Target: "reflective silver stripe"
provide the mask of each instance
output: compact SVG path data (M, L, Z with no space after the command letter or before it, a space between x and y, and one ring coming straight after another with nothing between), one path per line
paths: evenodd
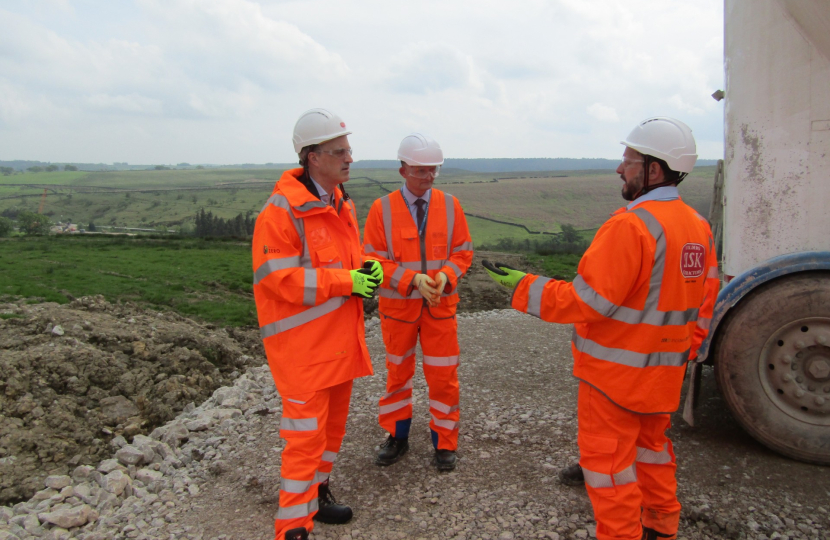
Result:
M464 243L452 249L452 253L456 253L462 251L472 251L474 247L472 242L464 242Z
M314 306L316 301L317 285L317 269L304 269L304 282L303 305L310 306Z
M342 263L343 262L339 261L337 262L325 264L321 264L317 267L319 268L330 269L342 269L343 267Z
M576 349L595 358L626 366L641 368L655 366L672 366L679 367L684 365L688 359L690 351L678 352L665 352L641 353L620 349L605 347L593 341L583 338L574 332L574 344Z
M389 284L391 288L396 289L400 286L400 280L405 276L405 270L402 266L398 266L395 270L390 278Z
M382 415L390 413L399 410L408 406L412 404L412 398L408 397L400 401L390 404L384 405L379 407L379 414Z
M424 355L423 360L423 364L431 366L442 367L454 366L459 364L459 356L457 355L444 357L432 356Z
M319 305L310 308L304 311L299 313L260 327L261 337L264 339L297 327L330 313L343 306L347 302L347 297L335 297Z
M302 239L303 243L303 252L301 256L301 265L305 268L313 268L311 260L311 253L308 244L308 240L305 235L304 230L304 220L298 220L300 227L296 230Z
M576 278L573 281L574 290L578 297L585 303L600 314L606 317L610 316L620 307L606 299L587 284L581 275L577 274Z
M661 290L661 286L665 268L666 246L666 237L662 226L658 220L649 212L642 208L637 208L632 212L641 219L654 239L655 241L655 247L654 262L650 278L649 289L643 311L648 312L656 312L658 307Z
M413 262L406 262L400 263L400 267L418 272L419 274L421 271L421 261L417 261ZM430 260L426 262L427 270L436 270L441 269L444 265L444 259L440 260Z
M318 500L316 497L308 502L292 506L284 507L280 506L277 513L276 520L286 520L302 518L317 512L318 508Z
M451 195L445 193L445 204L447 211L447 258L449 258L454 228L454 220L455 216L454 209L454 202L455 198Z
M443 419L438 419L435 415L431 413L430 415L433 423L437 426L451 431L458 429L459 422Z
M709 269L707 276L707 279L712 278L719 278L719 274L718 269L716 266L711 266Z
M541 307L542 293L545 286L552 279L540 276L530 285L528 293L528 304L527 313L534 316L541 318Z
M303 481L281 478L280 483L280 490L290 493L297 494L305 493L312 487L312 480L307 480Z
M386 357L387 361L394 364L399 365L406 359L412 356L414 356L415 352L415 346L413 348L407 351L401 356L391 354L387 352ZM411 378L410 383L411 385Z
M403 387L399 388L399 389L392 392L385 393L381 399L386 400L399 393L409 390L413 389L413 380L411 376L406 382Z
M373 250L370 252L376 254L379 256L385 258L389 258L388 253L387 251L379 250ZM366 254L370 253L368 250Z
M323 454L321 458L322 461L330 462L333 463L336 459L336 458L338 454L339 453L326 450Z
M292 256L289 257L270 259L266 261L255 270L253 284L256 285L271 273L274 272L290 268L295 268L300 266L300 256Z
M430 407L445 414L449 414L459 409L459 405L450 406L443 403L439 401L430 399L429 403Z
M583 302L602 315L610 319L631 324L638 324L643 323L657 326L684 325L694 320L698 314L698 308L693 308L683 311L669 311L665 312L657 310L655 304L649 309L648 303L643 311L617 305L606 299L587 284L581 275L577 275L573 282L575 292Z
M263 207L260 212L262 212L270 205L289 211L289 215L294 219L293 215L290 210L290 205L286 197L280 194L274 194L268 199Z
M618 486L632 483L636 483L637 479L636 468L635 464L632 465L621 471L617 473L613 474L614 484Z
M392 229L391 206L391 195L388 195L381 198L382 219L386 240L386 244L388 252L388 259L394 262L394 252L392 240Z
M376 249L373 245L369 244L365 244L364 246L364 250L367 254L372 253L374 253L382 257L386 258L388 254L384 251Z
M637 447L637 456L636 461L641 463L652 464L664 464L669 463L672 461L670 453L668 452L667 445L665 445L661 451L654 451L641 447Z
M309 249L304 232L304 221L295 217L287 198L280 194L275 194L268 199L262 210L263 211L270 205L286 210L287 214L291 221L299 238L303 240L303 252L300 257L300 261L298 266L308 268L312 267L310 259Z
M357 218L356 207L353 200L349 200L348 202L352 216L354 223L357 224L358 220Z
M324 208L328 205L319 200L309 201L299 206L295 206L294 209L299 212L304 212L316 208Z
M290 398L285 398L290 402L299 404L303 405L307 402L297 400Z
M281 419L280 428L282 429L294 431L317 431L318 426L316 417L312 418L296 419L292 418L282 417Z
M446 266L450 268L455 274L457 280L462 278L462 273L459 267L454 263L450 261L446 261Z
M327 473L318 471L315 473L314 482L315 484L324 482L329 479L331 473Z
M596 489L601 488L613 487L614 485L611 475L596 472L582 467L583 474L586 485Z
M401 295L396 290L381 288L379 294L380 296L385 298L400 299L419 299L424 298L417 289L413 289L409 296L405 296Z
M698 318L697 323L697 327L702 329L705 330L709 330L711 322L711 318Z

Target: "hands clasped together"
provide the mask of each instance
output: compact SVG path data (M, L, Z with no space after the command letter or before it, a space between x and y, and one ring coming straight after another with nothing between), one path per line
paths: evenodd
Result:
M436 307L440 302L441 293L444 289L447 283L447 276L442 272L438 272L434 280L425 274L417 274L413 279L412 284L427 301L430 307Z

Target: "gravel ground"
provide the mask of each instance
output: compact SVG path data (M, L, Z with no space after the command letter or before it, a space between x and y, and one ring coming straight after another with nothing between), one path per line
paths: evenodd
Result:
M462 358L460 370L462 422L458 466L454 472L439 474L431 464L426 387L419 371L413 394L415 412L408 456L389 468L373 465L374 447L385 438L376 421L377 399L384 387L383 347L376 318L367 323L367 338L377 374L356 381L347 433L330 482L335 496L355 510L355 518L345 526L318 525L311 536L315 540L590 538L596 533L591 508L583 488L567 488L555 482L558 469L576 461L576 381L571 377L570 327L547 324L507 309L458 316ZM266 367L255 367L197 407L189 406L173 421L146 437L137 435L130 445L120 436L113 440L116 457L96 467L80 466L69 476L51 476L31 501L0 509L0 540L37 537L100 540L111 538L154 538L230 539L273 538L273 519L277 506L281 441L278 436L279 400ZM830 468L802 464L771 453L740 430L715 390L712 368L705 368L697 427L686 426L677 414L672 434L679 463L679 497L684 506L679 537L687 539L712 538L792 539L830 538Z

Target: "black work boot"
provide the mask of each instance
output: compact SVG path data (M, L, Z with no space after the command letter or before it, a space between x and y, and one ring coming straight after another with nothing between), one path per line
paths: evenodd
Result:
M381 466L387 466L395 463L401 459L403 455L405 455L408 450L408 438L396 438L390 435L380 446L380 448L376 456L375 464Z
M438 449L435 454L435 458L436 466L439 471L450 471L455 469L457 459L455 451Z
M577 463L560 470L559 475L559 480L561 484L568 486L580 486L584 485L584 475L581 466Z
M647 527L643 527L642 540L650 540L671 539L675 539L677 534L665 534L655 530Z
M304 527L297 528L291 529L285 533L284 540L308 540L308 530Z
M313 520L329 524L344 524L350 521L353 515L352 511L350 507L342 504L338 504L331 493L328 479L326 481L319 484L318 491L318 512L313 516Z

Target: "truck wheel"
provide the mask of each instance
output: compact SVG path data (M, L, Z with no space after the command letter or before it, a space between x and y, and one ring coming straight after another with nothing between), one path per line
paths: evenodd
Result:
M830 276L818 273L803 273L784 277L761 286L743 299L728 317L718 335L714 360L718 384L732 413L751 435L766 446L787 456L810 463L830 464Z

